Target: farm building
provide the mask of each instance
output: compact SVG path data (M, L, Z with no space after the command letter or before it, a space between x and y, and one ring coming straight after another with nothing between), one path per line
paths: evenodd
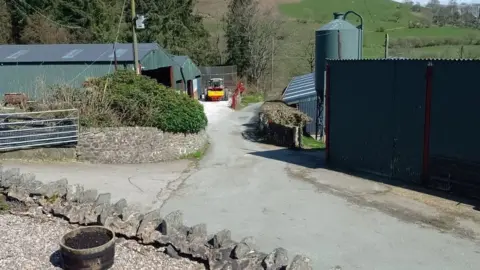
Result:
M177 81L177 89L183 89L187 91L191 95L198 95L199 91L197 90L201 89L201 77L202 73L195 63L187 56L173 56L173 61L178 65L174 69L175 78L180 78L182 79ZM183 83L183 87L179 86Z
M133 69L133 52L132 44L120 44L116 43L114 52L114 44L60 44L38 45L0 45L0 94L15 92L26 93L30 99L38 98L41 93L48 85L67 85L73 87L80 87L85 80L90 77L99 77L114 71L116 67L120 69ZM174 71L178 65L170 54L155 43L140 43L138 47L139 51L139 59L143 74L147 75L168 86L177 87L176 82L183 81L181 74Z
M285 89L283 93L283 101L288 105L296 108L310 117L312 121L306 125L305 130L309 135L315 135L317 131L316 123L317 107L317 93L315 87L315 76L313 72L308 74L299 76L293 78ZM320 136L321 134L321 129L319 125L318 130Z

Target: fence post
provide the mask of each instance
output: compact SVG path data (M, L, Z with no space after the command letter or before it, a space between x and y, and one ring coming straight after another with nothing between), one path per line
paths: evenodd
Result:
M325 83L326 81L325 94L325 113L325 146L326 162L328 163L330 160L330 66L328 63L326 66L326 78Z
M423 138L423 144L422 177L422 183L427 184L429 180L430 172L429 173L430 151L430 144L431 122L431 109L432 89L433 67L433 62L428 62L426 73L426 78L425 101L425 112Z

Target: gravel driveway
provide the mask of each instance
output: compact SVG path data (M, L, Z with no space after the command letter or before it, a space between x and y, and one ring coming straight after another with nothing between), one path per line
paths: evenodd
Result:
M0 214L0 242L2 246L0 249L0 269L5 270L62 269L58 267L60 259L58 251L58 242L61 237L70 230L76 227L61 219L44 217L36 218L6 214ZM151 247L143 246L132 240L117 239L115 263L112 269L116 270L147 269L192 270L205 269L203 266L186 260L179 260L173 259Z

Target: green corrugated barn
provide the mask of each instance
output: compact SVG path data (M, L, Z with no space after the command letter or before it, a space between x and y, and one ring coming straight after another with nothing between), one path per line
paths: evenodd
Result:
M11 93L26 93L31 100L40 97L47 87L53 85L67 85L73 87L80 87L87 78L102 76L114 71L116 66L119 69L133 69L133 52L132 44L120 44L60 44L38 45L0 45L0 94ZM185 90L192 75L182 76L182 72L189 74L190 68L184 68L168 53L156 43L139 43L139 59L143 74L147 75L168 86L176 87L183 82L181 89Z
M188 92L193 90L193 95L198 94L198 90L201 89L201 77L202 73L196 64L187 56L173 56L173 60L177 65L174 69L174 78L181 78L181 81L177 81L177 89L184 89ZM183 87L178 84L183 84Z

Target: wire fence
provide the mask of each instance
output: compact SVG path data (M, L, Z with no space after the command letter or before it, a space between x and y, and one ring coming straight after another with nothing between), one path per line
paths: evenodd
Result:
M199 89L199 94L204 94L204 90L208 85L208 80L215 78L220 78L224 80L225 87L230 90L234 90L236 86L238 78L237 75L237 66L212 66L210 67L199 67L202 74L202 80L201 89Z
M0 152L40 147L64 145L73 145L78 142L79 124L79 115L78 110L74 109L68 110L56 110L32 112L0 113Z

